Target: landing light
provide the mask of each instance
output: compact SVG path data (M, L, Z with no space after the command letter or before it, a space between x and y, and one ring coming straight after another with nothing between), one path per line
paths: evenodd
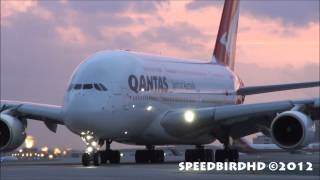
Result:
M88 154L89 153L93 152L93 148L92 147L88 147L87 150Z
M28 150L29 149L33 147L35 142L33 137L31 136L27 136L25 140L25 146Z
M120 153L120 156L123 157L125 155L122 153Z
M195 117L195 113L193 111L189 110L184 113L184 118L187 123L191 123L194 122Z
M154 108L152 106L148 106L146 109L148 111L150 111Z
M92 146L96 147L97 146L97 142L93 141L91 143Z
M86 137L86 141L87 139L88 141L93 138L91 135L87 135Z

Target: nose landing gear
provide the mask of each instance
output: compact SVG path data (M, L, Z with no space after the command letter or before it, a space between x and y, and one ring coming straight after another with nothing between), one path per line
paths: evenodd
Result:
M82 158L82 165L85 166L89 166L92 161L95 166L99 166L101 162L101 156L99 151L99 147L100 145L98 139L94 136L93 132L88 131L86 132L82 132L81 134L81 138L86 144L86 146L85 153L83 153Z

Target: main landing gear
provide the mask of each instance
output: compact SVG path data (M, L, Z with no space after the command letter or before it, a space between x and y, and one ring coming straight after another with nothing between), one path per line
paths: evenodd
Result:
M216 150L215 155L215 161L218 162L226 162L224 161L233 162L238 162L239 158L239 153L237 149L232 149L229 147L230 143L229 137L225 142L224 145L224 149L220 149Z
M108 141L107 139L106 144L106 150L104 151L100 151L101 159L101 163L106 164L109 160L109 163L113 164L117 164L121 162L120 161L121 156L120 151L116 150L111 150L110 147L111 141Z
M205 149L202 145L198 145L197 144L196 149L187 149L185 152L185 161L188 162L213 162L213 150L209 149ZM224 149L217 149L215 152L215 162L238 162L239 158L239 153L237 149L230 149L229 146L229 141L227 141L224 145Z
M204 147L200 145L198 145L197 144L196 149L187 149L185 152L185 161L188 162L195 162L199 161L204 162L212 162L213 160L213 151L210 149L204 149Z
M109 161L110 163L115 164L120 163L120 151L110 149L110 145L112 141L108 140L106 142L106 150L104 151L100 151L99 148L101 146L105 143L104 142L95 138L92 132L88 132L84 133L81 133L81 137L82 139L86 144L86 150L84 154L83 152L82 159L82 165L85 166L89 166L93 161L93 165L98 166L101 164L105 164Z
M163 163L164 161L164 151L162 150L156 150L155 151L154 146L145 146L148 148L144 150L137 150L135 154L135 157L136 163Z
M226 162L224 161L233 162L238 162L239 158L239 155L238 150L234 149L231 149L227 148L229 149L222 149L216 150L215 155L215 161L218 162Z

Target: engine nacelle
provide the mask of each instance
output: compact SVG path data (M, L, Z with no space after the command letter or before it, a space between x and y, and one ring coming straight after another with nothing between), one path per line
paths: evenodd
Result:
M9 114L3 113L1 113L0 116L0 152L5 152L13 150L20 146L24 141L26 136L25 129L25 124L20 120L14 117Z
M314 138L315 134L315 130L313 121L305 114L301 112L297 111L287 111L278 115L273 121L271 125L271 136L274 142L280 147L284 149L291 150L301 149L309 144Z

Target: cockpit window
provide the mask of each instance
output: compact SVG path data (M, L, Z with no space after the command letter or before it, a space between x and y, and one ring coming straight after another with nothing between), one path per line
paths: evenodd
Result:
M107 89L103 84L99 83L100 86L103 91L107 91Z
M75 87L73 88L77 90L82 88L82 84L76 84L73 86Z
M84 84L83 87L83 89L92 89L93 87L93 85L91 84Z
M95 89L98 89L96 90L101 91L102 90L100 86L98 84L94 84Z
M73 89L74 85L75 84L70 84L67 91L71 91Z
M72 90L73 89L78 90L82 89L86 90L93 89L93 88L99 91L107 91L107 89L104 85L100 83L98 84L99 83L96 83L92 84L71 84L68 89L68 91Z

